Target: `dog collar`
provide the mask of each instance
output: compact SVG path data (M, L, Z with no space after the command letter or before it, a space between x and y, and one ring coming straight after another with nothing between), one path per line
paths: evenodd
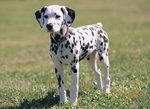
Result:
M60 32L64 38L65 36L66 38L68 31L69 27L65 21L64 21L61 26L62 27Z

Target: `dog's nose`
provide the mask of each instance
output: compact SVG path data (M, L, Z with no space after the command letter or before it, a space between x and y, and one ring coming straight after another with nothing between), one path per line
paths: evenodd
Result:
M47 24L46 26L49 31L51 31L53 29L53 25L50 23L51 24Z

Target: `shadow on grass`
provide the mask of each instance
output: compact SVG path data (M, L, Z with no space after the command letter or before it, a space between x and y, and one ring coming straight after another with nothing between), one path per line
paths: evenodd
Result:
M43 98L41 98L36 100L36 99L31 100L33 101L29 101L25 99L20 105L21 106L15 107L7 107L7 109L33 109L38 108L36 109L43 108L49 108L55 105L58 105L59 98L58 94L56 97L55 91L50 91L46 94L48 95Z

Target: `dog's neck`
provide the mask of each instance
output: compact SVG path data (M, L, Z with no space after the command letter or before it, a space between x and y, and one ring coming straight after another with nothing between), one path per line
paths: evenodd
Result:
M64 23L63 25L62 23L62 29L61 27L60 33L62 36L63 37L67 37L67 33L68 33L69 26L66 26L68 25Z
M67 33L65 37L63 35L58 33L50 33L50 38L52 46L53 45L58 46L64 41L68 38L65 38L67 37Z
M62 27L60 31L61 32L55 33L54 32L50 33L51 44L53 44L59 46L64 40L65 42L67 35L68 37L68 33L69 27L68 26L64 24L63 26L62 24Z

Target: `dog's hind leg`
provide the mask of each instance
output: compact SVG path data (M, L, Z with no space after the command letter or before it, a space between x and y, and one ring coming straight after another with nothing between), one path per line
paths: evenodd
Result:
M98 69L97 62L97 53L95 50L93 53L89 55L89 62L91 66L92 69L94 70L96 78L97 84L96 89L98 90L102 90L103 88L102 79L100 69Z
M101 56L103 59L101 61L103 65L104 77L104 92L106 93L110 93L110 82L109 69L109 61L108 54L106 53L102 53Z
M104 92L106 93L110 93L110 82L109 69L109 63L108 52L100 52L99 57L100 55L100 60L103 66L104 76Z

